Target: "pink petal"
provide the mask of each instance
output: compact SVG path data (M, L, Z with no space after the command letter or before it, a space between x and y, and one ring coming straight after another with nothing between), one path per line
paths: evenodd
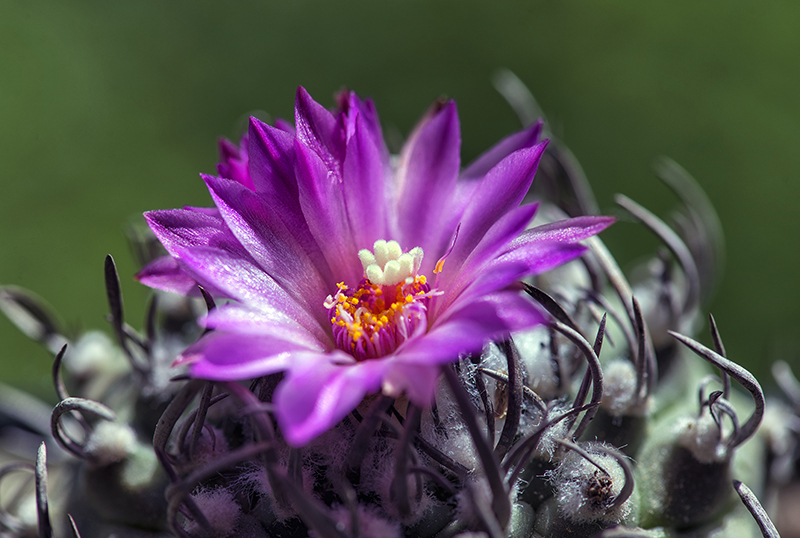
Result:
M321 268L316 266L286 226L259 195L232 181L210 176L203 176L216 205L229 228L243 246L268 275L310 312L314 312L320 322L327 322L327 313L322 304L335 283L327 264ZM321 276L320 269L326 273L326 280Z
M326 166L317 154L297 141L295 145L296 161L296 175L298 179L299 197L301 209L311 234L319 246L333 274L337 279L356 284L361 278L363 271L357 255L358 249L354 246L352 233L348 220L340 182Z
M418 246L423 248L425 256L422 272L428 273L437 259L442 255L455 228L450 202L456 186L460 163L460 132L457 112L454 102L449 102L439 113L418 128L407 142L401 155L401 163L397 172L399 196L397 214L401 245L405 251Z
M343 364L334 364L335 360L352 361L352 357L339 351L329 354L297 353L292 356L292 366L275 392L276 413L281 431L290 445L302 446L315 437L333 427L357 406L367 394L378 392L388 364L388 360L369 360L357 363Z
M503 337L510 332L542 323L545 318L535 305L517 291L503 291L460 302L459 306L451 308L439 318L429 332L420 338L407 342L398 349L396 361L407 363L441 364L457 360L460 354L465 354L479 352L486 343L492 340Z
M197 342L184 351L175 363L180 364L188 363L193 377L215 380L231 380L255 378L284 370L290 366L292 354L298 352L308 353L309 348L298 343L267 335L248 335L216 331L207 334Z
M542 132L543 122L539 121L534 124L521 131L511 135L502 140L479 157L464 170L461 175L462 180L476 179L484 177L488 172L509 155L520 149L528 148L537 143Z
M304 88L298 87L295 106L295 122L298 140L311 149L319 156L330 170L340 174L340 165L343 160L345 144L344 133L340 128L336 119L327 109L315 102Z
M300 203L296 172L295 139L291 134L265 124L251 117L249 136L250 144L249 149L250 169L256 189L269 204L270 208L274 211L306 252L322 275L326 274L327 263L319 246L308 228Z
M225 332L276 336L302 344L312 348L321 346L326 349L334 347L330 332L326 332L322 326L316 325L309 327L304 327L282 309L271 305L259 305L258 309L249 308L238 303L220 304L199 320L200 324L207 328Z
M510 241L517 237L528 225L535 214L538 204L531 204L511 210L495 222L477 246L461 264L454 263L448 258L440 275L441 288L445 291L445 295L435 298L431 306L434 318L479 277L487 271L486 266L493 262L499 253L503 252ZM524 263L520 268L523 272L514 272L509 281L499 277L493 287L481 288L480 293L489 293L506 286L514 280L524 277ZM502 277L508 271L499 271L497 267L492 267L493 276ZM461 241L458 237L456 243Z
M509 250L534 242L555 242L574 243L596 235L616 221L615 217L599 216L582 216L549 223L528 230L510 244Z
M531 186L539 162L547 143L542 143L529 148L522 149L510 155L489 171L484 179L480 181L461 219L460 237L452 255L459 265L472 251L498 219L519 206Z
M255 118L250 117L248 140L248 154L250 171L255 190L265 193L271 197L277 197L281 206L289 208L298 208L296 180L294 178L294 136L284 131L268 125Z
M319 327L320 321L315 318L273 279L263 271L237 240L219 217L199 212L184 210L153 211L145 215L151 228L167 250L177 261L183 270L212 293L218 292L223 296L235 299L256 309L262 306L281 309L303 326L313 331L315 326Z
M476 279L476 286L486 285L493 278L491 273L501 266L510 263L518 263L527 265L526 275L533 275L539 274L564 264L580 256L586 251L587 247L577 243L539 242L533 242L519 246L513 250L504 254L486 266L486 271Z
M183 270L175 259L170 256L162 256L152 261L138 273L135 278L144 285L164 291L184 295L201 296L198 287L198 282ZM207 290L213 295L218 295L217 290Z
M436 383L441 372L439 364L426 364L418 362L408 363L396 359L391 361L391 365L383 380L383 392L390 395L404 394L415 404L421 406L427 406L431 404L435 393Z
M384 164L378 147L364 119L355 113L353 131L348 140L344 163L342 184L347 212L354 235L354 244L357 249L367 248L371 250L376 239L387 239L387 223L386 208L387 202L384 178Z

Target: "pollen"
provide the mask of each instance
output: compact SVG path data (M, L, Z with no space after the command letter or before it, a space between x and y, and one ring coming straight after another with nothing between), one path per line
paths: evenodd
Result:
M342 283L337 284L337 292L325 300L324 305L328 310L334 338L338 348L351 354L358 360L377 358L392 352L406 339L427 327L427 306L430 298L438 293L431 291L425 275L418 275L423 255L422 249L418 247L404 253L396 241L379 240L374 243L373 251L363 249L357 254L364 270L364 277L354 289Z

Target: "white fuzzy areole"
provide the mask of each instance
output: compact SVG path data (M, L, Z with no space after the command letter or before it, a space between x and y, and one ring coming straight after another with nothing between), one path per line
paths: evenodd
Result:
M373 284L385 286L396 285L411 277L415 277L420 268L423 255L421 247L416 247L403 254L400 244L396 241L377 240L374 244L372 252L367 249L360 250L358 255L366 276Z

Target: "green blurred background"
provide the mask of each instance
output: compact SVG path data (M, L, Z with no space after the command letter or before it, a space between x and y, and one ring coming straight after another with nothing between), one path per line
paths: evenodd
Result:
M675 200L651 173L654 159L663 154L674 158L697 178L718 210L726 234L728 254L723 284L712 307L731 358L751 366L766 382L769 362L777 357L798 363L798 274L800 135L800 3L774 1L560 2L397 1L393 2L251 1L214 2L6 0L0 4L0 283L29 287L50 301L71 329L108 328L102 274L103 256L112 252L119 264L129 321L139 327L147 292L128 277L136 270L122 231L132 218L148 209L210 204L197 173L214 171L217 136L237 137L249 112L291 119L295 87L302 84L323 104L332 105L332 95L345 85L375 99L385 127L404 135L433 100L442 95L457 99L462 122L464 162L469 161L496 140L519 128L516 117L490 84L498 68L511 68L532 90L551 120L551 127L579 158L605 212L614 212L612 193L622 192L664 216ZM51 357L1 318L0 323L0 379L49 395ZM654 242L633 224L622 222L604 235L613 252L626 264L653 248Z

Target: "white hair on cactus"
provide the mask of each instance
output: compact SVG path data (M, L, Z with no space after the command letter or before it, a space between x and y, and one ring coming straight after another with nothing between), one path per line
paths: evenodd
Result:
M541 459L547 461L551 461L559 445L557 441L568 437L569 423L565 420L560 420L546 428L542 435L535 451L535 455ZM571 406L564 406L556 405L548 411L547 418L551 420L571 409Z
M399 524L388 519L380 511L377 507L359 504L357 508L357 513L359 526L358 533L352 533L352 520L350 511L345 507L337 507L333 508L332 513L337 529L348 531L346 534L358 535L362 538L400 538L403 534ZM313 530L309 532L309 538L319 538L319 534Z
M421 429L423 437L431 442L433 446L449 457L471 470L479 468L480 464L472 439L462 419L458 405L456 404L448 387L440 377L437 387L435 399L438 418L438 427L431 409L424 409L421 416Z
M698 417L682 417L677 421L675 426L679 436L678 443L690 451L697 460L702 463L723 462L727 456L727 449L725 444L721 442L721 435L720 428L708 412L704 412Z
M548 473L548 477L553 485L560 513L567 519L575 523L605 522L615 524L623 522L632 510L631 497L618 506L613 506L613 501L620 493L625 483L625 475L622 467L615 457L603 451L601 443L582 443L582 447L607 474L576 452L569 451L556 469Z
M215 489L202 489L192 495L194 501L198 508L202 511L210 525L214 536L218 538L225 538L234 532L237 521L242 513L241 509L234 499L233 494L225 488L217 488ZM200 534L204 530L195 521L187 520L184 526L187 532Z
M631 408L636 401L636 389L637 375L634 365L627 359L614 359L605 365L603 369L603 392L601 405L611 416L619 416L644 410Z
M137 448L137 439L136 434L131 427L124 423L105 421L100 421L93 429L85 445L85 451L90 455L93 465L104 466L124 460Z
M124 372L128 367L128 363L122 352L106 334L100 331L88 331L82 335L72 347L68 347L63 363L65 368L72 374L82 378L102 373L117 372Z
M550 347L550 335L546 326L538 326L529 330L521 331L514 334L514 342L519 352L521 363L526 370L528 386L541 397L546 400L559 396L559 380L554 369L552 353Z

